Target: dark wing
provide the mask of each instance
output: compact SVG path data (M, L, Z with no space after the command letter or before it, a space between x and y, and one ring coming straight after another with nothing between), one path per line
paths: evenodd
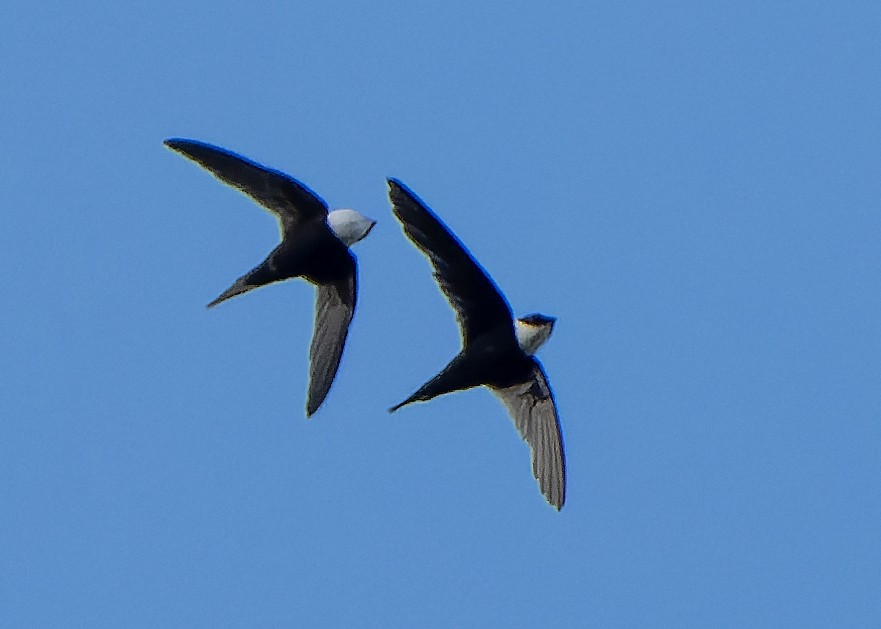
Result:
M533 472L542 493L553 507L561 509L565 501L566 475L562 436L552 393L541 365L533 359L534 364L530 380L522 384L504 388L493 388L493 392L498 396L507 408L514 421L516 427L531 449Z
M429 259L434 268L434 277L456 313L465 344L503 322L512 323L512 313L509 305L493 281L440 219L407 188L398 180L388 179L389 195L395 216L402 224L406 235Z
M181 139L170 139L165 141L165 145L201 165L225 183L236 188L279 217L283 229L307 220L327 217L328 211L326 203L303 184L282 172L267 168L232 152L203 142Z
M350 273L344 278L334 283L317 285L315 324L310 350L310 380L307 404L307 416L311 416L323 402L332 384L339 365L356 303L356 270L354 257L349 256L351 263Z

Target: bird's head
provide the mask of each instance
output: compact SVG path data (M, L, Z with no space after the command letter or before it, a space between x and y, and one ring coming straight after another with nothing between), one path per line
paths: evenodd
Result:
M515 319L515 331L518 343L523 351L529 355L534 354L539 348L549 337L553 329L556 318L536 313Z
M352 209L343 208L334 210L328 213L327 222L331 229L340 240L348 246L350 246L367 236L376 223L376 221L367 217Z

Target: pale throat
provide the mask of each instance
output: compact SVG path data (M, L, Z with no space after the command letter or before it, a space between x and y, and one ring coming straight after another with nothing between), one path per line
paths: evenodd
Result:
M518 343L522 350L528 355L533 355L550 336L553 326L552 324L542 324L538 325L525 323L518 319L515 322L515 332Z

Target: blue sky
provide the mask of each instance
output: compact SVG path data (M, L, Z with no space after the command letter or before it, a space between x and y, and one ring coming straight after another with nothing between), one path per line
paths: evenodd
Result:
M444 626L744 627L878 626L881 622L881 246L881 51L878 3L506 3L204 3L13 3L0 24L2 118L0 273L6 296L0 318L0 625L119 627ZM454 316L389 211L384 180L399 177L439 213L493 276L518 314L539 311L559 317L554 335L539 354L557 396L567 451L570 490L562 513L547 507L531 475L528 453L499 402L481 389L385 413L453 357L459 342ZM204 306L277 244L273 218L161 144L174 135L212 142L299 177L334 206L355 207L380 223L355 249L360 266L361 297L340 372L326 403L310 422L303 417L314 291L302 281L270 286L207 312Z

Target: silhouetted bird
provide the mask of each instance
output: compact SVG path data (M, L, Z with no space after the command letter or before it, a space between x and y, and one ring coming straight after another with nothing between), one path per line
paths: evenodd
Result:
M327 204L299 181L281 172L267 168L232 152L203 142L181 139L168 139L165 145L201 165L223 182L241 191L279 218L282 241L261 264L238 279L207 307L211 308L230 298L267 284L300 276L315 285L317 289L315 324L310 350L310 379L306 412L309 417L319 408L328 393L338 368L356 303L356 261L348 247L365 237L376 222L350 209L340 209L329 212Z
M388 410L392 412L413 401L426 401L442 394L484 385L500 398L510 413L518 430L531 449L533 470L541 491L551 505L561 510L565 500L565 464L562 438L552 392L541 365L532 355L550 336L555 319L541 314L534 314L515 320L509 305L495 284L462 244L433 212L400 181L388 179L389 195L395 216L402 223L405 234L428 258L434 268L434 277L456 313L461 332L463 345L461 351L443 370L404 401Z

